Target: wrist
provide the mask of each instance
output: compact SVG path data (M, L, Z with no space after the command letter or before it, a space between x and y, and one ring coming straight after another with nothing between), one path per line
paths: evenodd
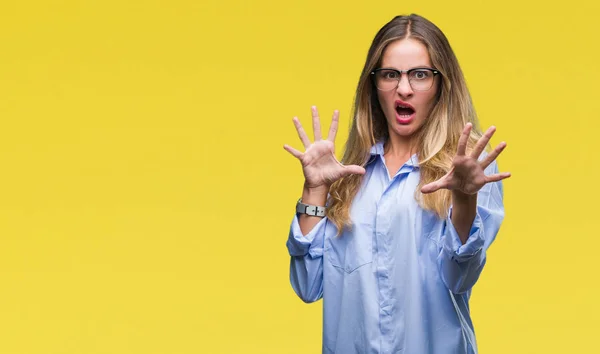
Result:
M452 198L451 202L454 207L463 210L467 210L474 209L477 204L477 193L473 194L468 194L461 192L453 190L451 194Z
M453 200L466 201L477 199L477 193L469 194L456 190L452 190L451 193Z
M323 206L325 205L329 190L329 186L308 187L305 182L303 189L302 196L302 202L306 204L310 204L314 205Z

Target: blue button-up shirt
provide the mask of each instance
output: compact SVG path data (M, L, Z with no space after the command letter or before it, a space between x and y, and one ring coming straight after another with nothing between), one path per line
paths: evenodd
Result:
M488 183L478 192L477 211L467 242L463 245L451 221L452 206L447 217L442 219L420 207L414 197L420 176L416 154L412 156L390 180L383 153L383 144L379 143L373 147L360 190L353 201L350 211L353 226L338 237L336 226L325 217L306 235L302 235L296 214L292 221L287 246L291 258L290 279L294 291L304 302L313 302L323 298L323 333L322 352L341 354L424 354L477 353L476 344L468 303L472 287L479 277L486 260L486 251L495 238L504 216L502 182ZM486 174L498 173L498 169L495 161L485 170Z

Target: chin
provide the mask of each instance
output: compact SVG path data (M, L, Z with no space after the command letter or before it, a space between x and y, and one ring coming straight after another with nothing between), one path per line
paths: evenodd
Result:
M408 138L412 136L416 130L411 127L401 127L399 128L397 127L393 129L394 133L399 136L402 137Z
M390 133L392 133L398 136L408 138L414 135L419 129L422 124L420 124L414 121L409 124L403 125L402 125L395 122L394 123L390 128Z

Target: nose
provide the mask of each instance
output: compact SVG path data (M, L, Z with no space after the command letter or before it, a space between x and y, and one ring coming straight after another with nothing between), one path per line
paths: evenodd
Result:
M400 78L400 80L397 89L398 94L402 97L408 97L412 96L414 92L413 91L408 78L408 76L403 74Z

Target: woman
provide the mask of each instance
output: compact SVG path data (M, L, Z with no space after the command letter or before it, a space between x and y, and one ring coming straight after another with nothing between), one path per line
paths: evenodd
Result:
M491 127L483 135L477 131L477 120L459 64L444 34L432 23L420 16L397 16L379 30L372 43L357 88L352 125L341 164L334 156L334 143L338 122L338 111L334 113L328 137L322 140L319 117L316 107L312 108L314 139L312 143L296 117L294 123L305 149L303 153L287 145L283 147L301 162L305 179L303 191L292 223L287 245L291 257L290 278L294 290L304 302L313 302L323 297L323 353L444 353L475 353L477 349L468 304L471 290L478 278L486 261L486 252L499 230L504 215L502 179L509 177L510 173L499 173L495 160L507 144L502 143L488 154L484 151L495 130Z

